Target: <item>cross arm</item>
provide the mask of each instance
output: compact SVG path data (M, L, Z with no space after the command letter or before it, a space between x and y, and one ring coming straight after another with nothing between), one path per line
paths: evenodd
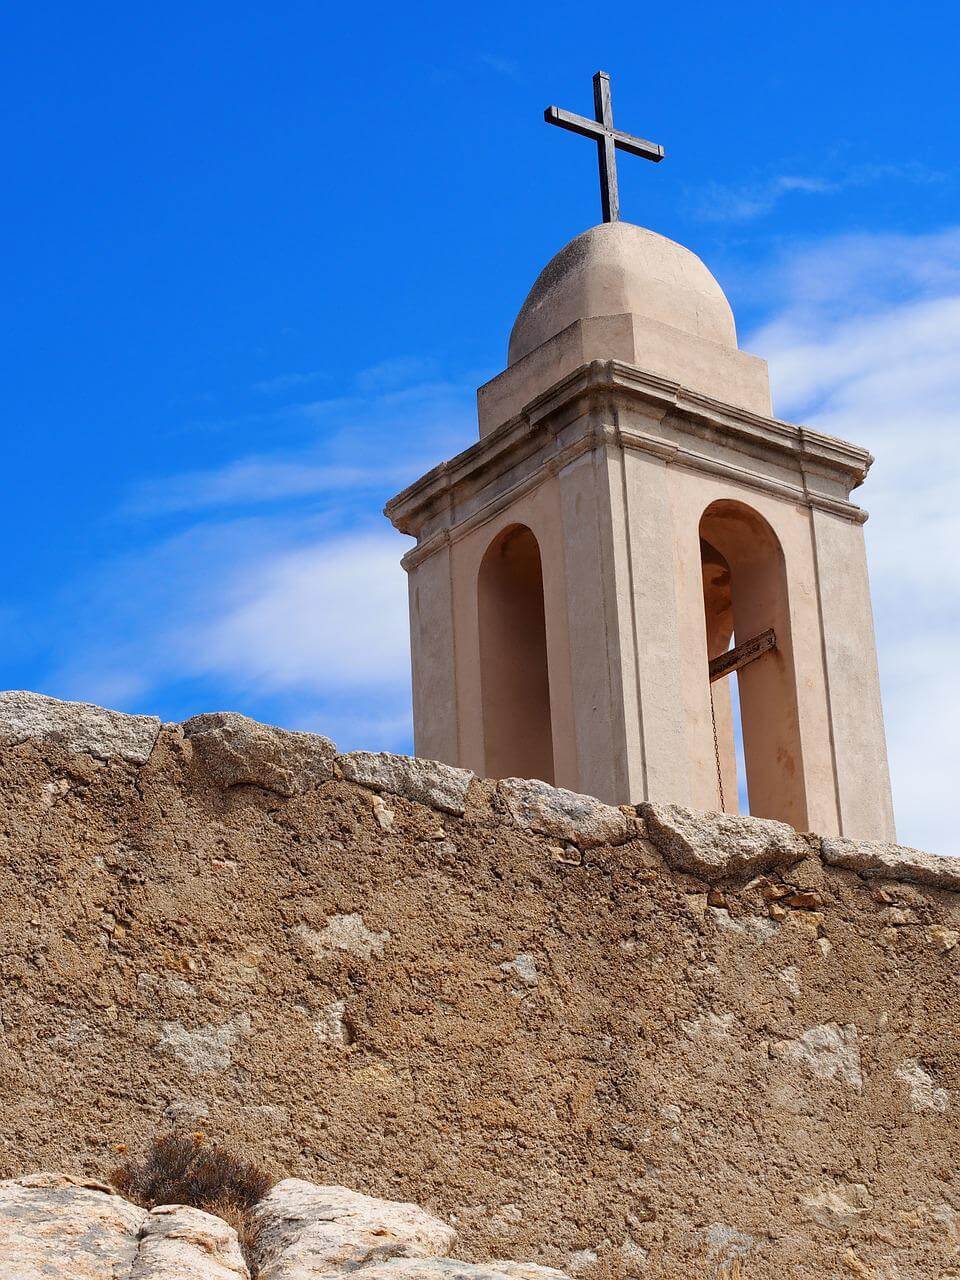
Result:
M709 663L709 675L711 683L749 664L766 652L776 647L775 631L771 628L713 659Z
M616 147L654 162L660 162L665 156L664 148L660 145L618 130L607 130L602 123L550 105L544 112L545 121L594 140L601 140L607 136L611 137Z

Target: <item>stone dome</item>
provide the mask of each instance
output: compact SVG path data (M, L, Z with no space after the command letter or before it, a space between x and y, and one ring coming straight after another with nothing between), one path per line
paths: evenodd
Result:
M721 287L700 259L688 249L652 231L624 222L598 224L574 238L543 268L520 311L510 337L508 363L512 365L577 320L629 313L734 350L738 347L734 317Z

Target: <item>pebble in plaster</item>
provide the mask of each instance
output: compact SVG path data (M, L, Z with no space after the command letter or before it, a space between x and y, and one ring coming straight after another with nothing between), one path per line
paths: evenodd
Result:
M304 925L297 926L296 934L310 949L321 954L330 954L341 951L363 959L379 958L383 956L385 947L390 938L390 931L375 932L368 929L360 913L331 915L322 930L314 930Z
M776 1055L803 1066L815 1076L822 1079L837 1079L860 1092L863 1084L860 1053L856 1028L852 1025L840 1026L834 1022L809 1027L799 1038L780 1042L772 1048Z
M914 1059L907 1059L896 1068L895 1076L908 1087L911 1107L914 1111L934 1110L941 1113L947 1110L949 1099L949 1093L947 1089L937 1086L933 1077Z
M194 1075L210 1071L223 1071L229 1068L233 1059L233 1049L239 1040L250 1033L251 1023L249 1015L241 1014L234 1019L220 1026L206 1025L191 1031L178 1022L165 1022L161 1024L158 1047L172 1054Z

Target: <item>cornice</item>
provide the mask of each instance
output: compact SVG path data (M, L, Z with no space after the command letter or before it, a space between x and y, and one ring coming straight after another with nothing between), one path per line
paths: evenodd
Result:
M769 418L717 401L628 364L616 360L587 362L530 401L521 412L472 446L428 472L388 502L384 514L404 533L418 535L429 514L449 508L451 524L433 533L403 558L409 568L452 539L488 520L587 450L608 445L654 454L666 463L730 478L740 484L861 523L868 517L855 503L820 492L808 482L818 475L837 479L848 491L862 483L873 460L869 452L848 442L775 418ZM501 474L525 458L539 459L531 473L459 522L454 519L458 490L468 483L475 489L487 473ZM705 434L712 434L745 452L774 454L773 460L796 473L796 482L772 477L730 459L717 457L695 447ZM642 406L653 427L668 418L673 432L682 436L683 442L621 424L620 408L627 402ZM557 433L581 420L583 428L572 441L560 442Z

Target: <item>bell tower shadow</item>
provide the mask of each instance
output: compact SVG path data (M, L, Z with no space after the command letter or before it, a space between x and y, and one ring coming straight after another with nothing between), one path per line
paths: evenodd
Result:
M741 644L773 628L777 645L738 671L738 681L746 779L752 815L782 820L801 830L806 829L807 813L786 570L781 545L767 521L749 506L729 499L710 503L700 520L700 532L708 658L717 659L734 643ZM711 685L720 770L726 809L736 812L736 769L729 679L720 679Z
M495 538L483 557L477 578L483 727L486 771L489 777L520 776L554 782L554 769L542 567L539 545L532 531L524 525L511 525Z

